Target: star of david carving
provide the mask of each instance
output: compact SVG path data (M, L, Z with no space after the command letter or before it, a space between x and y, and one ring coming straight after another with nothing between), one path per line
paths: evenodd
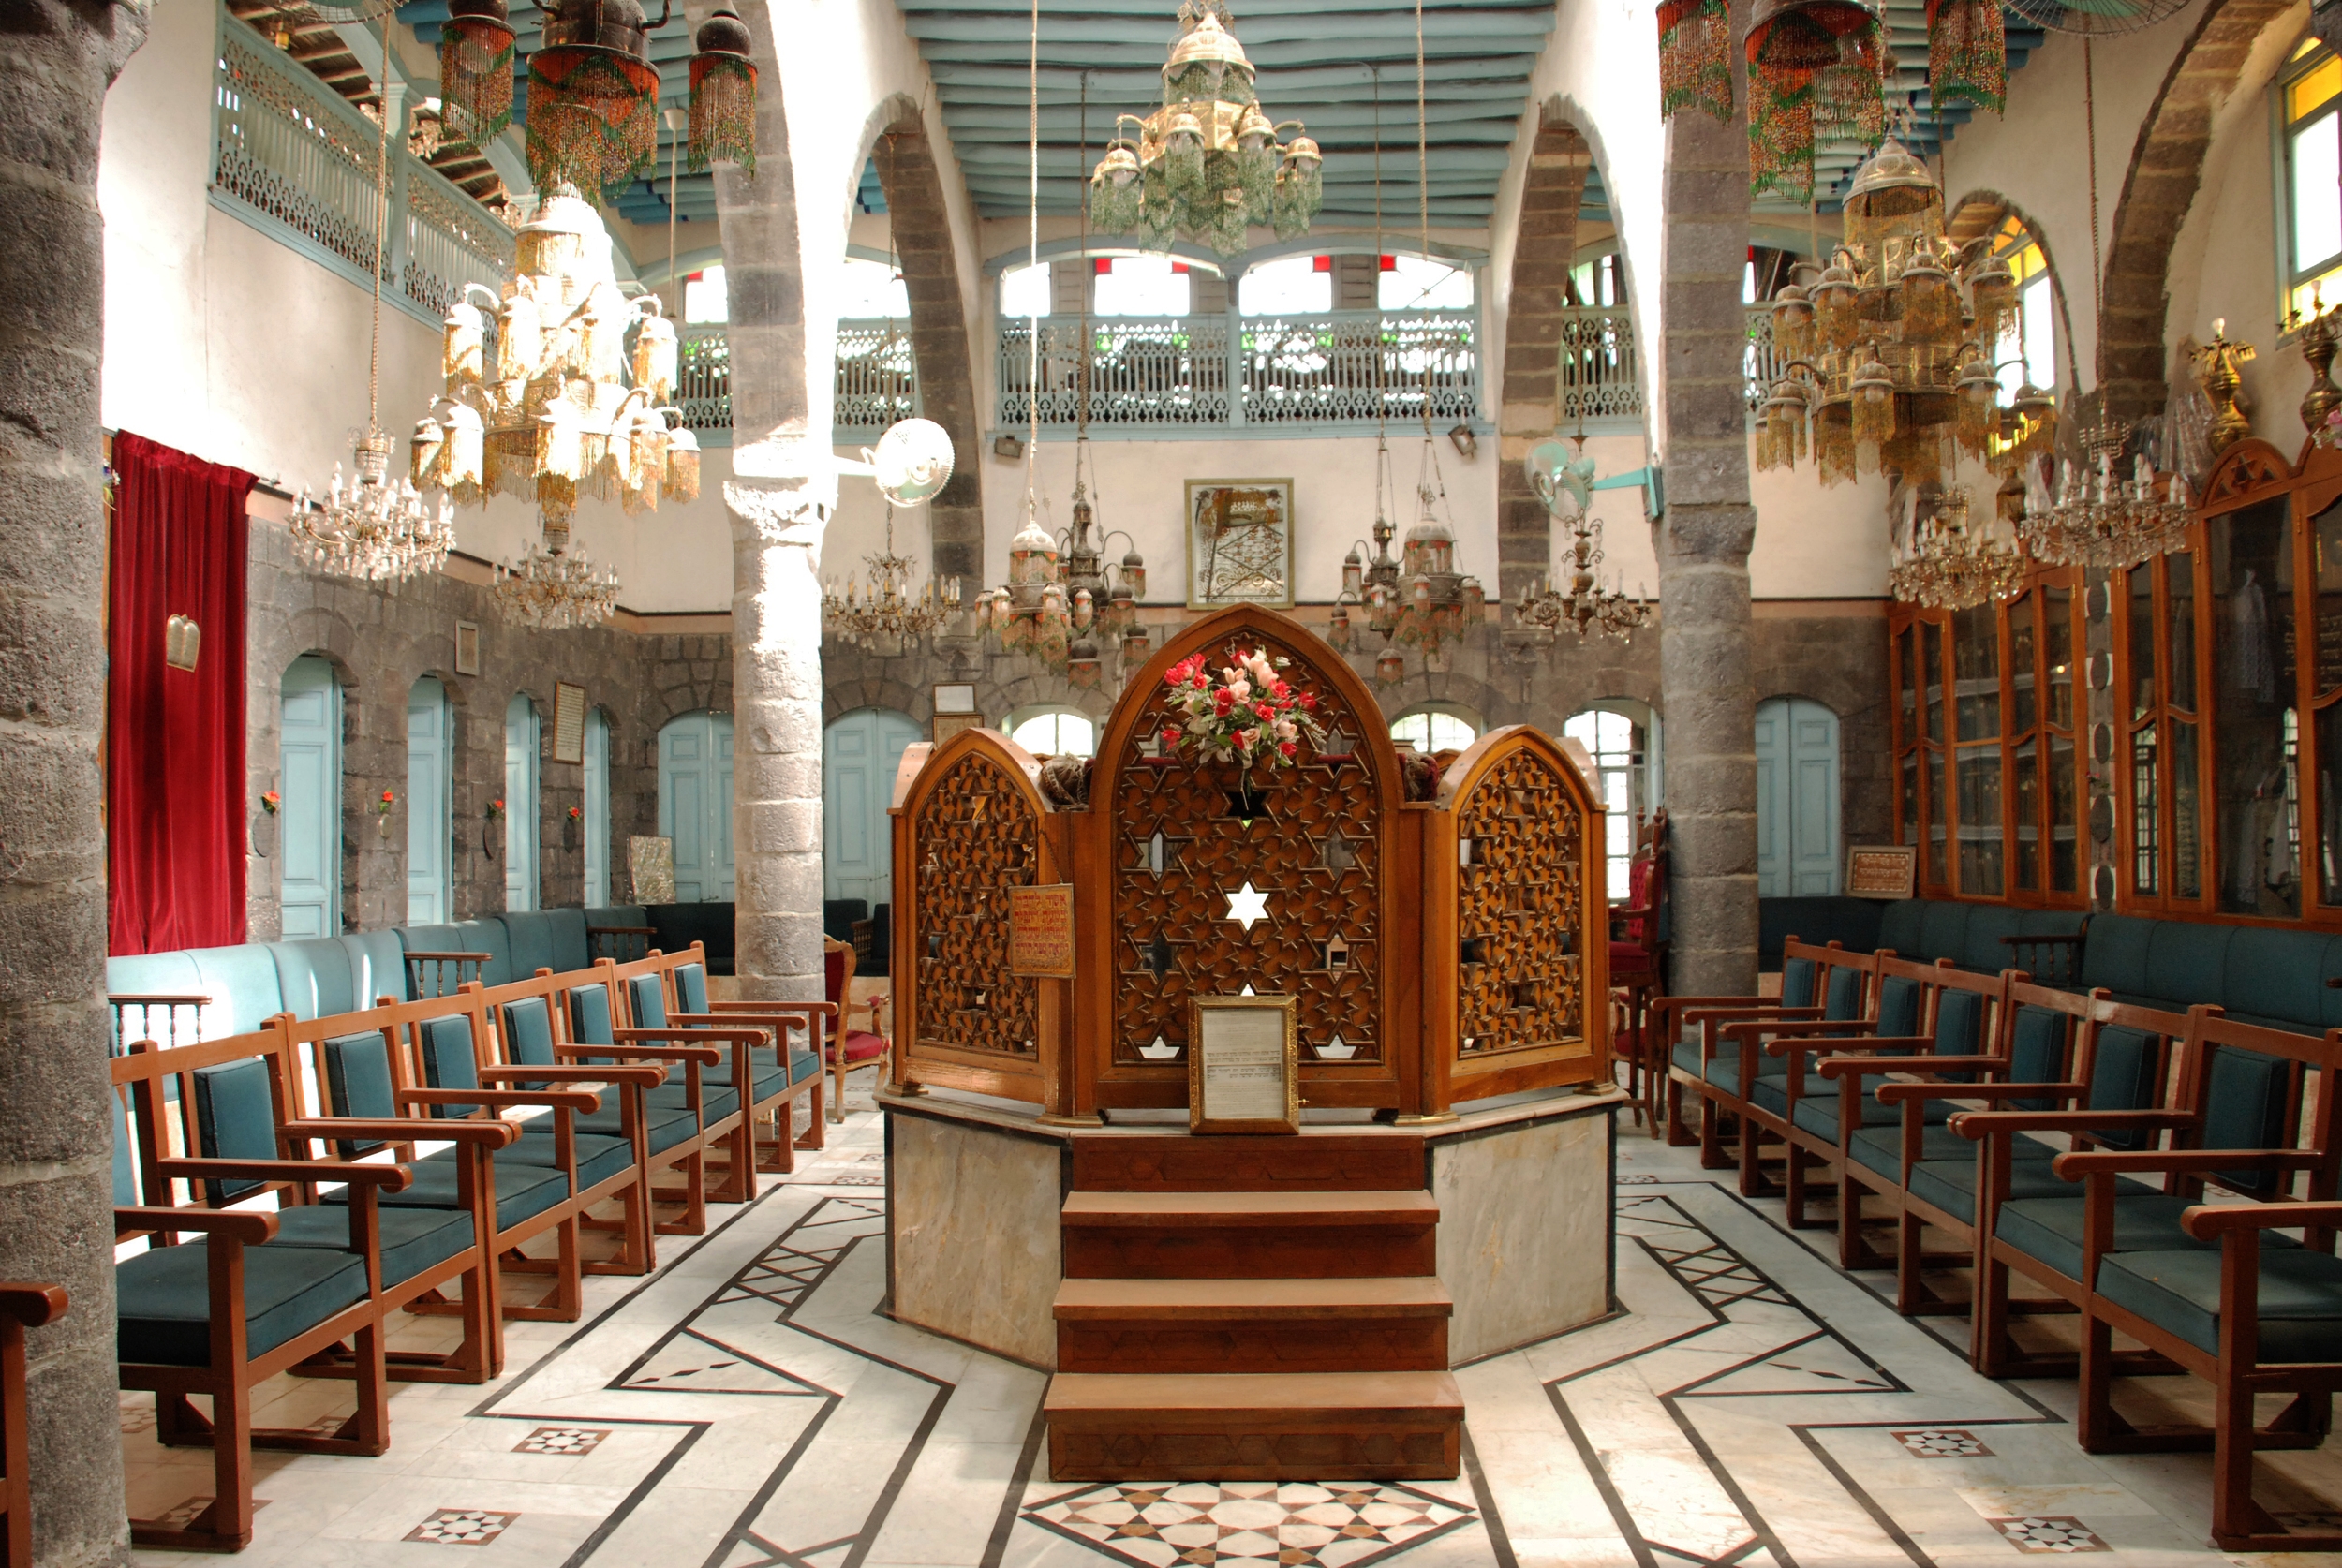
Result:
M1253 923L1267 919L1267 902L1268 895L1255 890L1248 880L1239 889L1225 895L1229 907L1225 917L1238 923L1249 933Z

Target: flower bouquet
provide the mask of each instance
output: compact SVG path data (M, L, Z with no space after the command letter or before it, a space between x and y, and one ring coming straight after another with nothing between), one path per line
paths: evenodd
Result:
M1295 764L1304 736L1315 747L1325 740L1314 693L1298 691L1278 673L1291 662L1256 648L1248 655L1232 646L1228 651L1232 663L1222 668L1215 681L1204 655L1195 655L1172 667L1164 675L1175 714L1184 714L1184 722L1166 725L1161 735L1163 752L1168 757L1190 746L1205 761L1233 761L1243 766L1264 760L1273 768Z

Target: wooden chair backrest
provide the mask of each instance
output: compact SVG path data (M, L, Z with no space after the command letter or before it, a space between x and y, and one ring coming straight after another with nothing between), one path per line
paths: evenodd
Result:
M2335 1074L2342 1063L2342 1027L2315 1036L2232 1021L2217 1007L2201 1005L2190 1010L2172 1107L2204 1118L2197 1127L2182 1132L2173 1142L2181 1148L2259 1148L2307 1156L2298 1169L2267 1173L2241 1171L2186 1176L2179 1185L2183 1195L2197 1197L2207 1181L2249 1198L2282 1198L2301 1176L2309 1201L2329 1201L2335 1193L2336 1164ZM2235 1142L2240 1125L2252 1142Z
M287 1181L235 1183L239 1190L230 1194L220 1183L211 1191L162 1176L157 1161L201 1157L205 1151L199 1125L198 1071L257 1058L268 1072L274 1124L279 1126L298 1113L301 1076L285 1036L273 1024L262 1030L178 1046L165 1046L152 1041L135 1041L126 1054L109 1058L112 1084L127 1092L130 1113L131 1157L141 1203L151 1206L227 1206L267 1191L282 1191L294 1185ZM280 1134L268 1158L289 1158ZM166 1084L176 1087L175 1100L167 1092Z

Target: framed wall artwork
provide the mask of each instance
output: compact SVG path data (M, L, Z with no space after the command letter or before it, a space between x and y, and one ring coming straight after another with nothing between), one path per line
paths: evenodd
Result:
M931 737L934 744L939 747L964 731L981 727L984 721L981 714L937 712L931 719Z
M480 626L476 623L457 619L454 628L454 670L459 676L478 676L481 672Z
M1293 562L1293 482L1290 479L1188 481L1186 488L1185 524L1189 609L1211 609L1238 602L1290 609L1294 604Z
M1189 1112L1191 1133L1296 1133L1298 1130L1297 999L1290 996L1220 996L1191 998Z
M564 682L556 682L553 750L553 761L565 763L582 763L584 760L583 746L587 696L584 688Z
M1890 900L1910 899L1914 895L1917 865L1916 846L1850 847L1847 851L1845 892L1848 896Z
M978 711L976 688L973 683L944 683L932 686L932 713L939 715L956 715L973 714Z

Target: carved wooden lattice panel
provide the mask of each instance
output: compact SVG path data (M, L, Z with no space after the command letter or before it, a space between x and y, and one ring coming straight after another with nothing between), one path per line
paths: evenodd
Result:
M1134 730L1113 802L1114 894L1118 1016L1113 1057L1118 1065L1183 1060L1193 997L1285 994L1297 997L1297 1031L1306 1059L1381 1062L1379 915L1382 882L1380 791L1366 754L1326 756L1304 745L1298 765L1249 774L1256 799L1241 806L1232 799L1245 785L1234 764L1148 758L1149 742L1172 721L1166 688L1157 686ZM1332 747L1376 745L1380 720L1361 718L1279 639L1253 633L1242 642L1294 660L1285 676L1317 697ZM1230 917L1230 897L1248 886L1265 900L1261 917L1247 927ZM1224 648L1208 655L1215 668L1227 661Z
M917 887L918 1025L921 1043L1030 1058L1036 1053L1038 982L1010 973L1008 889L1036 881L1039 825L1037 814L1013 777L993 758L971 752L954 763L921 805L914 820Z
M1585 998L1578 933L1582 896L1584 810L1548 759L1524 747L1501 758L1456 810L1458 834L1471 844L1471 863L1459 866L1459 933L1461 942L1460 1049L1467 1058L1555 1044L1583 1037Z

